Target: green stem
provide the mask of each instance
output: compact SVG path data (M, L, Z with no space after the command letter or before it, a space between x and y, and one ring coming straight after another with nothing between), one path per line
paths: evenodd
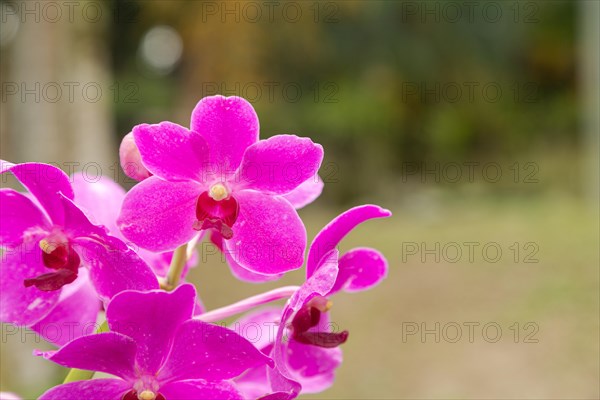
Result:
M167 276L165 290L171 291L176 288L178 284L184 269L186 263L188 258L187 253L187 249L188 245L184 244L176 249L174 252Z
M63 383L67 383L91 379L96 371L81 370L79 369L71 369L65 379ZM96 333L101 333L110 331L109 329L107 321L104 321L97 330Z

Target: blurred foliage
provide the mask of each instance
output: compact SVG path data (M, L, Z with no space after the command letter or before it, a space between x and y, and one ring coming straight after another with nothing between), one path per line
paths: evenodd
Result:
M261 137L286 132L307 135L326 147L326 163L334 163L337 182L329 200L349 202L379 179L385 183L399 173L404 162L444 162L518 157L577 145L577 105L575 55L575 2L545 1L520 3L517 10L514 2L492 2L501 6L502 18L491 24L481 15L486 2L478 2L472 19L463 7L460 20L452 22L450 10L423 16L409 7L445 7L446 2L356 1L330 2L299 2L305 15L293 24L276 11L272 20L263 17L258 23L239 15L209 15L206 1L113 2L115 7L126 7L132 19L119 22L110 30L115 78L121 82L133 81L140 85L137 104L116 103L118 132L123 136L137 123L172 119L187 126L191 110L198 99L215 92L206 89L217 85L225 95L255 93L257 85L263 92L253 100L261 121ZM184 52L180 65L169 75L157 75L146 69L137 54L143 34L155 25L171 25L183 38ZM303 90L297 102L285 97L282 88L292 83ZM208 2L219 7L243 7L245 2ZM274 99L268 98L268 82L277 82ZM496 86L503 92L494 102ZM315 6L321 13L315 22ZM463 92L458 98L456 88Z

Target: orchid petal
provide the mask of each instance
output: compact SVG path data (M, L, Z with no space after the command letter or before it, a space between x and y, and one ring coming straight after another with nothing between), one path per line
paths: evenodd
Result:
M95 291L88 277L88 273L86 269L80 269L78 278L71 284L65 286L61 293L57 304L44 318L33 325L31 329L38 333L46 340L58 346L62 346L68 342L84 335L93 333L96 327L97 316L100 309L101 304Z
M218 95L202 98L193 110L191 118L191 130L203 136L208 144L210 156L210 162L213 168L221 173L234 172L240 164L244 153L247 148L258 140L259 132L259 122L255 110L249 102L239 97L226 97Z
M81 369L108 373L122 378L126 380L131 380L135 378L136 374L134 368L136 356L136 342L131 338L116 332L104 332L80 337L68 343L56 351L40 352L34 353L64 367Z
M323 257L319 267L316 272L305 281L291 298L284 314L286 313L288 308L296 312L305 304L315 296L327 296L330 292L336 282L339 271L338 263L339 253L337 249L333 249Z
M210 240L223 254L230 268L230 271L234 277L240 280L251 283L260 283L279 279L284 275L282 274L269 275L256 273L249 270L238 264L230 252L224 249L224 241L222 236L216 231L212 230L209 236Z
M274 392L269 395L262 397L261 400L288 400L295 399L300 393L302 388L300 383L289 377L290 373L287 369L287 367L280 367L279 365L275 368L267 370L267 375L273 391Z
M321 145L313 143L309 138L303 138L293 135L277 135L268 139L257 142L246 149L238 174L241 187L252 189L273 194L285 194L290 192L312 177L315 177L323 158L323 149Z
M125 335L133 339L137 345L136 361L142 371L153 375L166 360L177 329L185 321L192 317L196 295L196 291L192 285L186 284L181 286L172 292L157 291L143 293L131 291L126 291L114 297L107 309L107 319L111 331Z
M317 234L310 247L307 262L307 277L310 277L315 271L319 265L320 259L333 248L335 248L342 239L359 224L370 219L388 217L392 215L390 211L374 205L365 205L354 207L335 218Z
M159 373L157 378L167 382L189 379L196 379L217 380L234 378L246 370L259 365L272 363L271 359L260 352L248 341L233 331L229 329L195 320L189 320L181 325L175 336L169 358Z
M230 400L242 400L243 398L233 384L225 381L216 382L212 382L201 380L190 380L183 382L170 383L160 388L160 392L167 400L171 399L176 400L221 400L225 399Z
M90 269L90 276L96 290L101 299L106 302L117 294L125 290L148 290L157 289L159 286L156 276L148 265L131 249L127 247L121 249L117 249L102 243L84 238L80 238L75 241L82 250L82 257L84 264L88 265Z
M56 304L60 295L60 291L42 291L34 287L24 287L24 280L44 274L49 271L42 262L41 251L36 242L13 249L6 249L2 257L0 287L1 298L0 305L0 320L18 325L29 325L44 317Z
M239 280L251 283L260 283L272 281L280 279L284 274L272 274L272 275L256 273L245 268L236 262L236 261L229 252L225 252L225 258L230 268L232 275Z
M57 386L49 390L42 395L38 400L121 400L122 396L131 388L131 385L124 381L115 379L98 379L96 380L91 380L74 382Z
M234 380L235 383L238 389L243 395L245 399L262 399L263 397L271 392L271 386L268 377L266 366L260 366L248 370L243 374Z
M342 352L339 347L331 348L326 348L310 345L306 345L291 339L287 349L287 360L294 377L302 385L302 393L317 393L327 389L332 385L335 377L335 369L342 363Z
M203 170L208 167L208 146L205 139L198 133L187 129L179 125L169 122L164 122L152 125L144 124L133 127L133 135L144 165L151 173L169 181L203 181Z
M270 275L280 274L301 267L306 244L306 230L296 211L287 201L279 197L266 195L259 192L249 191L240 191L236 196L240 206L239 216L233 227L234 235L232 239L225 241L225 249L237 264L253 272Z
M58 168L48 164L36 163L10 164L4 161L0 161L0 173L10 171L28 190L38 201L55 224L62 224L63 220L63 208L61 199L56 193L61 193L68 198L72 199L74 195L68 176Z
M62 203L64 220L63 224L64 230L71 238L85 237L104 242L120 249L126 248L126 245L121 241L115 238L110 237L104 227L92 224L84 212L70 199L61 194L58 195Z
M74 199L75 204L83 211L90 221L97 225L102 225L106 227L111 235L119 237L120 233L116 225L116 221L125 195L125 190L118 184L107 177L101 176L99 180L89 181L83 173L76 173L71 178L75 196Z
M266 307L248 313L234 323L235 330L242 333L256 348L261 350L265 354L270 354L277 334L278 323L281 317L282 307ZM247 399L254 399L259 398L271 392L271 388L268 379L266 366L262 365L250 369L234 380L237 386Z
M299 388L294 387L288 392L280 392L282 391L272 393L268 395L264 396L261 397L260 400L290 400L295 399L298 395Z
M50 223L44 213L28 198L22 194L11 189L0 189L0 219L2 222L0 225L0 245L10 247L16 246L23 242L29 235L28 231L50 230Z
M165 181L157 177L150 177L133 187L127 194L123 203L121 212L117 223L125 237L141 247L158 252L173 250L179 246L191 240L197 233L192 227L196 219L196 201L202 190L196 183L188 182L182 182L174 183Z
M349 251L342 256L339 261L339 273L334 286L330 291L329 295L333 294L341 290L348 292L355 292L369 289L381 282L387 276L388 266L387 261L379 251L369 248L356 248Z
M270 275L266 274L260 274L249 270L243 267L237 263L233 257L229 253L225 253L225 257L230 268L230 270L233 276L238 279L250 283L261 283L265 282L274 281L282 278L284 274L274 274Z
M277 331L278 324L281 317L282 307L271 307L262 308L248 313L236 321L234 325L236 331L247 333L246 338L257 348L266 354L270 353L264 349L274 344Z
M296 209L300 209L311 203L321 195L324 185L323 181L317 174L304 182L290 192L282 196L292 204Z

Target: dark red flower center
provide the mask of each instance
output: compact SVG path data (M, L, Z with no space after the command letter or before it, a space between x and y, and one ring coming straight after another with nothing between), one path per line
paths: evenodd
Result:
M344 343L348 339L349 331L335 332L309 330L318 325L320 321L322 313L327 311L332 304L323 297L314 298L297 311L291 323L292 331L292 338L297 341L304 344L317 346L327 348L331 348L336 347Z
M236 220L238 215L239 207L237 200L228 192L224 185L217 183L211 187L209 191L202 192L197 200L196 209L196 215L197 221L193 224L193 229L198 230L214 229L218 232L226 239L231 239L233 235L232 227Z
M138 394L136 390L132 390L123 395L122 400L167 400L161 393L155 394L154 392L147 390L142 391Z
M79 255L68 242L54 243L46 239L42 239L39 244L42 252L42 260L45 267L55 271L42 274L36 277L25 279L24 282L25 287L34 286L40 290L45 291L52 291L57 290L74 281L78 275L78 269L81 263Z

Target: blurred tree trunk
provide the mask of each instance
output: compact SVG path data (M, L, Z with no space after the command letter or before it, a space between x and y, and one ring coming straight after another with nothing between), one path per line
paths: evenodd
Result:
M102 32L110 26L110 13L104 10L102 18L93 24L82 17L81 10L85 2L78 2L71 22L66 8L62 8L62 16L56 22L49 21L33 7L43 7L44 1L15 2L16 13L3 11L3 17L19 26L13 39L3 39L0 66L1 95L0 110L0 158L14 162L35 161L54 162L69 173L69 168L82 169L88 166L87 171L93 180L98 169L88 163L97 163L105 174L113 173L108 169L116 153L112 123L112 105L113 93L110 88L107 53L103 45ZM59 369L43 366L33 357L22 357L16 362L15 354L30 354L33 348L40 348L40 343L30 337L26 342L21 335L14 335L7 344L2 344L1 370L3 382L9 385L6 389L14 390L29 397L56 383ZM33 14L21 15L26 4ZM103 93L97 95L94 89L99 87ZM87 84L89 88L86 94L83 89Z
M584 166L584 183L586 187L586 193L590 199L593 209L598 210L598 203L600 195L600 122L600 75L600 2L579 2L580 15L579 48L579 87L581 95L581 103L584 151L587 155L588 161Z
M2 51L2 89L1 158L15 162L37 161L58 163L63 169L68 170L70 165L80 170L90 163L98 163L105 174L109 174L108 166L114 161L115 147L111 114L113 93L110 88L107 53L101 36L111 23L111 13L105 8L100 16L85 19L82 11L87 2L77 2L72 13L58 1L62 16L55 18L54 10L43 11L44 2L15 2L16 17L20 19L19 29L12 41L4 45ZM96 169L89 167L89 174L96 174ZM103 3L94 2L96 7Z

